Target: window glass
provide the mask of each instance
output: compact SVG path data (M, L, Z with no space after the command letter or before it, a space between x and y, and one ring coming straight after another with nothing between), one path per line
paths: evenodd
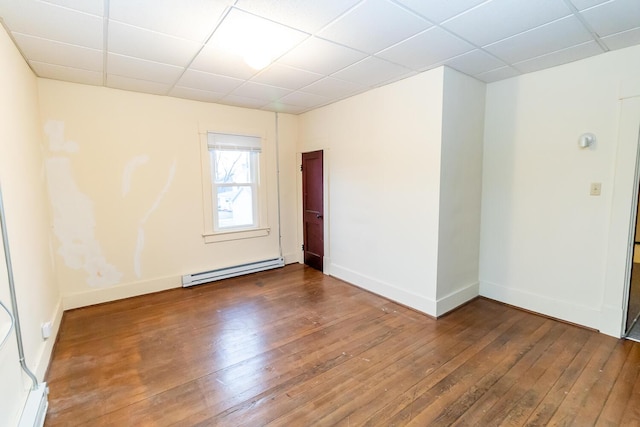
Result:
M214 216L214 231L226 231L236 229L248 229L258 227L259 209L258 203L259 175L260 138L244 136L219 134L210 133L208 140L212 178L212 196Z

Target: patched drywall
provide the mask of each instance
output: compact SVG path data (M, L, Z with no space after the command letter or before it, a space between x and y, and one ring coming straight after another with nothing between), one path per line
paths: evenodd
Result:
M134 172L139 168L144 165L149 161L149 155L139 155L131 159L126 165L124 169L122 181L122 196L125 197L131 190L131 183Z
M61 255L66 265L70 268L86 272L86 283L95 287L100 287L118 284L122 277L122 273L113 265L107 261L97 240L94 231L96 224L93 204L90 198L79 189L73 177L71 158L65 156L57 155L46 159L45 164L47 184L50 200L53 211L53 231L59 242L57 253ZM45 124L44 131L48 138L50 150L56 152L65 151L69 153L74 153L78 151L78 143L64 139L64 122L49 119Z
M59 280L66 309L181 286L181 275L279 257L279 234L283 236L283 251L288 260L295 260L296 248L295 222L283 221L279 231L277 179L284 183L295 183L295 143L297 118L281 114L279 134L281 164L278 176L276 164L276 115L270 112L254 110L40 79L38 83L42 123L55 138L54 145L66 150L51 151L50 178L53 193L52 203L57 211L56 245L61 238L69 244L62 259L57 259ZM200 132L208 130L262 135L264 139L263 157L266 179L261 183L267 197L266 204L269 234L261 237L212 243L205 243L202 169ZM112 283L98 288L87 283L85 264L90 259L101 262L88 263L95 284L95 272L100 271L102 283ZM296 192L282 191L281 207L295 207ZM296 217L293 211L284 213L283 217ZM77 151L69 141L77 141ZM61 256L56 246L56 258Z
M144 226L153 212L157 209L161 201L169 189L174 178L176 170L176 161L174 160L170 167L165 185L160 191L152 205L140 221L137 232L136 245L134 255L134 272L139 279L142 275L141 260L142 252L144 248L145 234Z

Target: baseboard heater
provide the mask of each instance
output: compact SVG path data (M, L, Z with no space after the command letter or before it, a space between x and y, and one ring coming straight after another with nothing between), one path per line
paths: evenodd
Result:
M282 267L284 266L284 258L278 258L250 263L229 267L203 272L186 275L182 275L182 283L183 287L187 287L220 280L261 271Z
M46 414L48 406L48 401L47 397L48 393L47 383L39 383L37 387L30 391L28 398L19 423L18 427L42 427L44 424Z

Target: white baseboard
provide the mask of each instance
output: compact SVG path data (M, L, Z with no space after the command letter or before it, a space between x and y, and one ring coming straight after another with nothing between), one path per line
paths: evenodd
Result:
M620 307L615 307L604 305L601 309L600 325L599 329L601 333L615 337L620 338L624 332L623 330L624 314L624 310Z
M62 299L60 299L56 305L53 312L49 318L52 323L51 331L51 335L44 343L40 350L39 354L36 356L34 372L39 381L43 381L51 359L54 345L60 329L63 313L63 308Z
M548 316L594 329L600 330L600 324L601 312L598 310L582 306L536 294L502 286L497 284L485 281L481 281L479 291L480 295L498 301Z
M436 301L399 288L393 285L389 284L359 273L352 270L332 263L330 266L331 275L335 277L374 293L434 317L437 315L437 305Z
M437 305L436 312L438 317L441 316L478 296L479 294L479 282L475 282L453 292L444 297L437 300Z
M300 260L298 252L291 252L293 253L289 253L283 254L284 261L286 265L300 262Z
M182 287L181 276L171 276L152 280L129 283L106 288L92 289L87 291L67 294L63 295L63 306L64 310L76 308L132 297L161 291L169 289L178 288Z

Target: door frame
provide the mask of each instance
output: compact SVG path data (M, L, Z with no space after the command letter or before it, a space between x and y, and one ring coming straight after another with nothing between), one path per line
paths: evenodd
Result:
M303 216L302 185L302 174L300 167L302 164L302 153L318 151L323 151L323 217L324 221L323 225L324 241L323 274L330 275L331 258L330 255L330 228L331 214L330 210L329 195L330 188L329 183L329 177L330 149L323 145L310 147L297 152L296 156L298 171L296 180L297 194L297 232L298 263L304 264L304 254L302 250L302 246L304 241Z
M628 296L633 249L635 222L635 214L640 178L640 153L639 146L640 114L640 78L622 85L620 93L620 115L617 152L615 162L612 201L610 215L604 291L601 311L600 332L622 338L626 328L626 318L628 306Z

